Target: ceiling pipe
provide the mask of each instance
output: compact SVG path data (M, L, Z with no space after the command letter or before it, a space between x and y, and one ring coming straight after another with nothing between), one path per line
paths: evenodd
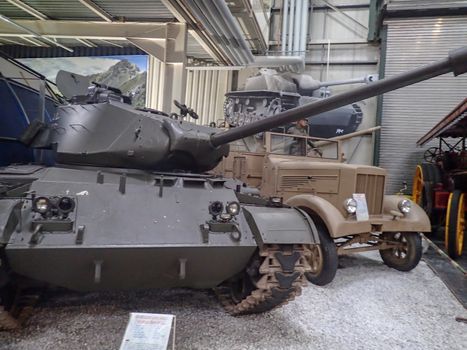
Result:
M289 21L288 19L289 25L288 30L288 34L287 51L290 56L293 46L293 39L294 29L293 31L294 25L294 16L295 0L291 0L290 2Z
M299 47L300 52L301 56L302 54L305 58L307 46L308 26L308 18L309 1L307 0L303 0L301 14L302 18L301 23L301 31Z
M232 34L226 27L225 23L220 23L220 15L213 6L209 6L206 1L195 0L194 6L198 6L201 11L199 15L205 18L209 23L215 30L214 35L218 35L224 42L224 46L235 58L235 64L246 64L245 58L241 54L241 50L239 50L239 46L238 41L236 41Z
M238 23L233 16L225 1L211 0L211 3L219 10L222 15L222 18L226 20L229 28L233 33L235 38L238 40L240 45L243 49L248 59L248 63L253 62L254 59L248 44L244 38Z
M0 14L0 19L32 35L37 38L40 38L47 42L59 47L60 47L70 52L73 52L73 49L67 47L36 32L31 30L30 29L19 24L9 18L5 16Z
M187 4L189 9L206 30L208 34L212 36L214 41L220 46L231 62L231 63L235 65L242 64L238 57L236 53L232 52L231 48L226 44L226 39L222 35L218 33L218 29L213 26L214 21L210 21L203 12L193 0L187 0Z
M299 56L254 56L254 62L250 63L246 65L230 66L194 66L186 67L186 69L191 70L240 70L246 68L263 68L261 67L280 68L287 67L290 71L297 72L302 72L305 67L303 57Z
M287 27L289 14L288 16L289 9L288 6L288 0L283 0L282 18L282 22L281 43L281 51L284 56L286 52Z
M269 68L278 67L285 67L294 72L303 72L305 68L305 63L303 57L299 56L254 56L255 60L254 63L248 65L248 67L271 67Z
M301 32L301 19L302 21L301 11L303 0L296 0L294 14L295 12L294 21L293 46L292 53L292 55L300 55L300 48L299 48Z

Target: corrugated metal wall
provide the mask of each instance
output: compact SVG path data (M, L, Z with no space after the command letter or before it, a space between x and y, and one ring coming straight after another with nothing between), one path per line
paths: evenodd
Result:
M199 117L196 124L207 125L211 122L218 124L224 120L223 105L225 97L225 93L229 91L231 86L231 71L221 70L203 70L199 71L195 70L189 70L187 78L186 101L184 102L198 113Z
M146 106L153 109L162 110L163 97L160 91L163 89L164 79L164 74L165 64L153 56L149 55L148 58L147 81L146 90Z
M388 10L401 10L424 9L422 10L432 9L460 7L466 7L467 5L465 0L422 0L424 1L418 0L389 0L388 4L387 6Z
M383 95L382 126L380 152L380 166L389 170L389 179L386 190L389 194L399 190L403 181L407 181L411 184L416 164L422 161L424 150L433 145L427 145L423 148L416 148L416 141L434 126L439 120L450 112L467 95L467 75L455 77L451 73ZM437 17L435 18L418 18L394 20L387 20L388 33L385 72L385 77L389 77L399 73L436 60L445 58L448 52L452 49L467 45L467 17Z
M209 125L212 121L218 124L224 120L223 106L225 93L230 91L232 75L232 71L220 70L187 70L187 82L185 100L185 104L193 109L200 117L195 123L203 125ZM164 87L164 74L165 64L152 56L149 56L148 67L148 76L146 94L146 105L151 108L162 110L162 90Z

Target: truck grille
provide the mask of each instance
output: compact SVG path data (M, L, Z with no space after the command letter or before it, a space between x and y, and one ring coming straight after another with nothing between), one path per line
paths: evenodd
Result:
M286 176L282 176L281 183L281 188L291 188L308 185L309 181L308 176L290 176L284 175Z
M384 195L384 189L385 175L357 174L356 193L365 193L366 200L368 206L369 214L381 214L382 210Z

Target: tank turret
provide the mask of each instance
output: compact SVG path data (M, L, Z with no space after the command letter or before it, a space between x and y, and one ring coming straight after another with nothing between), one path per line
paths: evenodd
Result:
M233 128L226 131L194 124L183 119L188 114L194 115L186 106L178 104L181 109L180 115L170 116L159 111L144 109L136 109L126 103L125 98L117 98L118 91L112 90L108 93L104 87L99 87L102 91L96 93L96 89L92 89L93 98L74 98L75 104L59 107L55 120L48 126L32 123L21 140L33 147L55 149L57 163L68 164L164 171L183 170L193 172L203 172L214 168L230 150L227 143L246 137L344 106L365 99L450 72L458 75L467 71L467 46L451 52L446 59L382 80L308 104L290 109L240 127Z

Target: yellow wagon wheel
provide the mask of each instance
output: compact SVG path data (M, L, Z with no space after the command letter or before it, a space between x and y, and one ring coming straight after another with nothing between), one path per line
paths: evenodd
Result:
M416 203L420 205L422 204L422 196L424 181L423 175L423 171L421 165L417 165L413 182L412 195L412 200Z
M456 190L450 194L448 204L446 216L445 239L445 246L450 257L454 259L462 256L465 226L465 212L466 208L465 204L464 195L461 191Z

